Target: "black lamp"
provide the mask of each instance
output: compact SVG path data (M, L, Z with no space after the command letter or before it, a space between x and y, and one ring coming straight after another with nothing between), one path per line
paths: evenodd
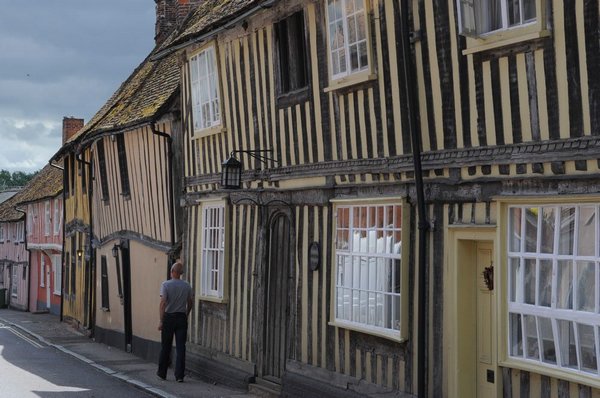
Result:
M242 153L254 158L265 164L269 160L275 163L279 161L261 154L264 153L272 153L272 149L266 150L235 150L231 152L230 156L222 165L221 187L225 189L237 189L241 188L242 163L235 157L235 153Z
M112 249L112 254L114 258L117 258L118 257L119 245L115 244Z
M236 159L232 151L230 157L226 161L222 163L222 167L221 186L226 189L239 189L241 186L241 179L242 165L240 161Z

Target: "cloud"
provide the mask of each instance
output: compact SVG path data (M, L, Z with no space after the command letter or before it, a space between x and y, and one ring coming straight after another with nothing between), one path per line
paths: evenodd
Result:
M62 116L82 117L87 122L146 56L154 45L154 2L146 0L108 0L96 1L62 0L26 2L20 0L2 0L2 12L0 16L0 169L30 171L39 170L61 146Z

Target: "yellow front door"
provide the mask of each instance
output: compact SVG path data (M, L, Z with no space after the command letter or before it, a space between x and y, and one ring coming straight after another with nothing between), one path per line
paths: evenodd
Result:
M494 348L494 336L496 327L494 306L493 305L493 292L485 281L484 274L486 268L493 266L493 245L489 242L477 242L476 247L476 301L477 315L476 319L477 329L476 369L477 377L477 397L496 397L496 382L497 376L496 372Z

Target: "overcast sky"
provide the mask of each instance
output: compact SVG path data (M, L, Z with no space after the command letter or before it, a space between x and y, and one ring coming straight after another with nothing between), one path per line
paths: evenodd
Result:
M154 44L155 1L148 0L0 0L2 8L0 12L0 169L30 172L41 169L61 146L63 115L84 118L86 123L151 50Z

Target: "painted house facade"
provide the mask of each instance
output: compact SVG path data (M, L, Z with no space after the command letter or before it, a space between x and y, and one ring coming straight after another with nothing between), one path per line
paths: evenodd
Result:
M63 165L63 223L64 233L63 237L62 278L62 302L61 319L69 322L82 331L91 335L93 331L94 321L94 286L93 282L94 270L91 258L91 177L90 163L91 153L87 148L79 149L79 131L84 127L84 120L72 117L64 117L63 122L63 146L52 158L49 162Z
M207 1L201 4L178 36L157 58L181 54L185 227L184 252L196 293L189 347L190 365L211 378L253 381L290 396L327 396L390 392L427 396L593 396L600 387L600 252L598 134L600 127L600 77L596 71L598 54L598 2L499 1L487 8L477 1L396 2L391 0L265 1ZM241 188L228 191L221 183L222 165L232 154L242 166ZM414 141L421 150L425 211L421 214L413 154Z
M74 196L73 204L67 198L67 215L80 206L85 212L86 222L71 221L67 226L64 256L68 259L83 248L86 267L90 267L70 289L89 288L88 321L93 327L94 339L112 345L145 358L157 358L160 348L160 333L157 329L160 285L169 275L169 268L178 254L177 246L181 235L181 217L174 204L174 192L180 190L180 185L172 176L179 173L181 159L179 94L180 70L176 54L156 61L152 58L194 2L174 0L157 1L156 47L134 71L90 121L73 136L62 149L69 159L75 159L91 179L87 179L85 196L70 192ZM71 168L66 167L65 184L74 178L78 187L80 175ZM78 227L86 233L80 235Z
M63 200L62 195L63 173L59 166L47 165L31 180L20 196L18 206L26 212L26 248L29 253L30 286L29 295L29 312L49 312L56 315L60 315L62 291L62 253L63 231Z
M5 302L11 308L24 311L28 310L29 280L29 258L25 243L25 219L23 211L17 211L17 204L19 199L19 192L9 199L0 204L0 271L2 271L3 286L7 289Z

